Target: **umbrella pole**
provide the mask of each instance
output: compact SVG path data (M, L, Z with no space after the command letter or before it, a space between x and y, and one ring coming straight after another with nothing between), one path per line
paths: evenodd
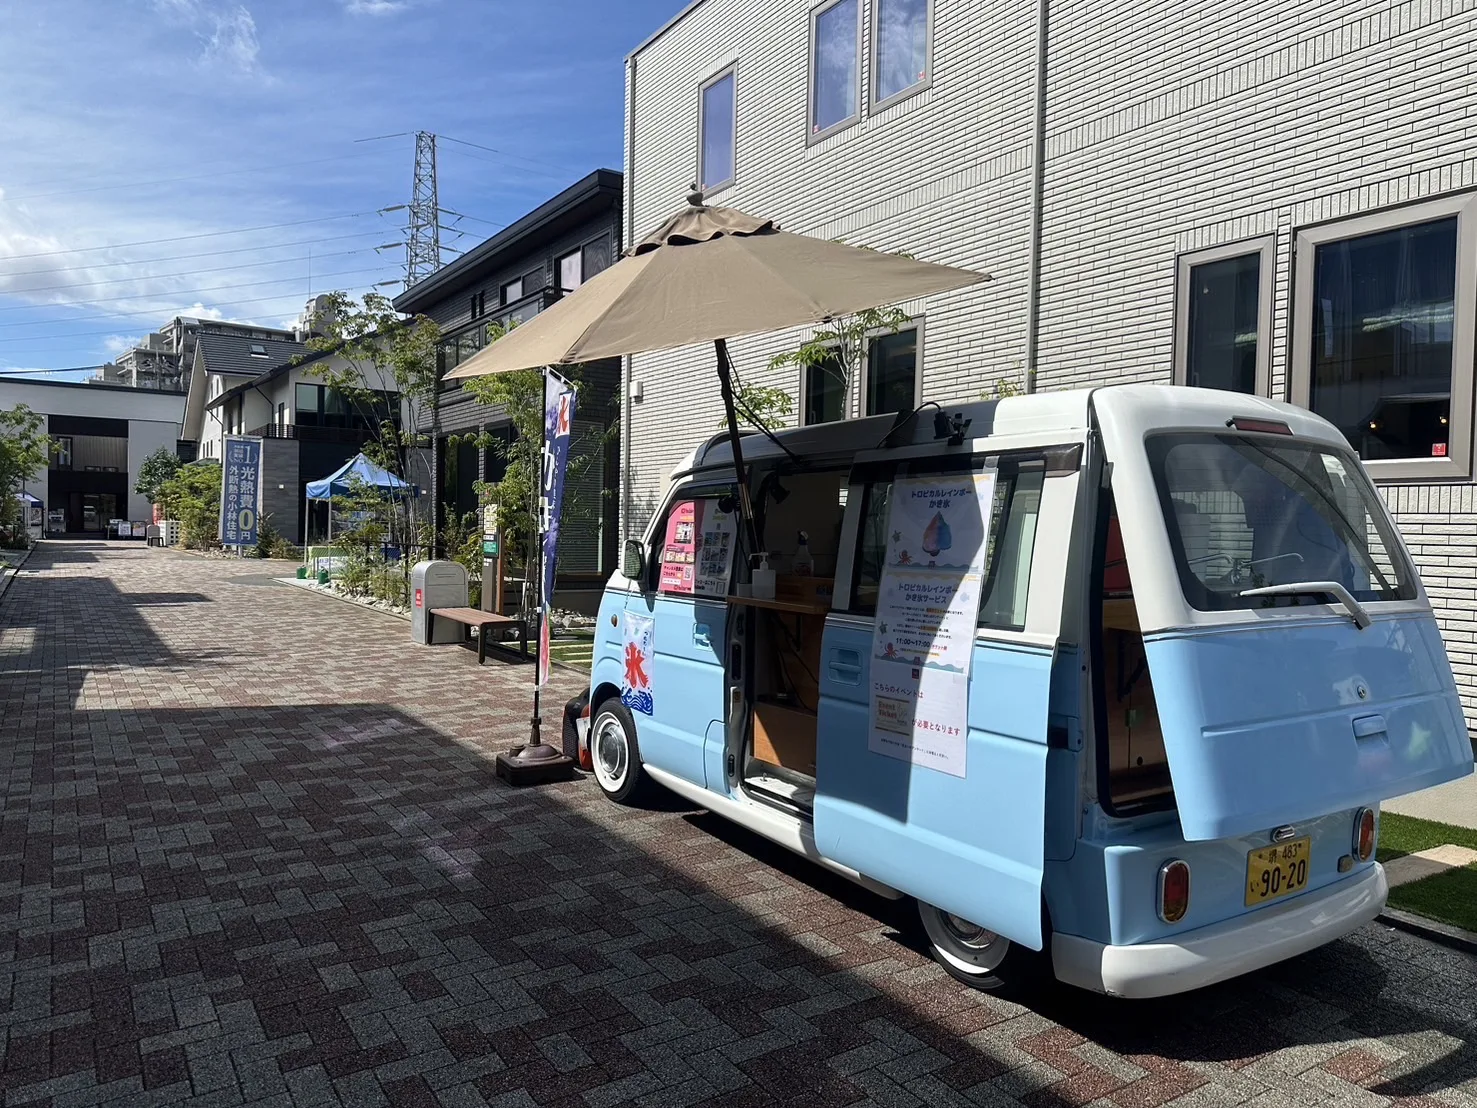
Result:
M732 383L732 366L725 339L717 339L715 343L721 392L738 486L738 500L742 524L748 544L750 558L761 550L745 472Z

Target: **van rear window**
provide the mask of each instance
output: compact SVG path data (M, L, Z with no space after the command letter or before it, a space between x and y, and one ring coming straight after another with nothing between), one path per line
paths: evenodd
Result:
M1146 445L1183 590L1190 605L1202 611L1246 609L1322 602L1318 596L1246 597L1244 591L1268 586L1331 581L1342 584L1356 599L1367 602L1414 599L1414 579L1376 492L1352 453L1283 437L1210 433L1167 433L1151 436Z

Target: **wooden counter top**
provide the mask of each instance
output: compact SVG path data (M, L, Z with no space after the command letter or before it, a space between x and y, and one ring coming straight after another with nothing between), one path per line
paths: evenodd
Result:
M770 599L747 596L730 595L726 598L729 604L760 608L796 614L825 616L831 611L831 605L825 602L792 600L778 598Z

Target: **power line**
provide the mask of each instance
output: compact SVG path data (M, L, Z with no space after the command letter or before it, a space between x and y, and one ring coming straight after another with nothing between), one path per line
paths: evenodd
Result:
M198 289L181 291L170 295L193 297L201 293L278 284L299 283L304 279L301 275L287 278L230 285L214 286ZM135 293L121 296L70 301L60 305L53 305L58 307L79 306L90 306L115 302L146 299L162 294ZM344 271L318 275L322 277L349 276L383 272L382 268L366 270ZM35 305L0 306L0 312L5 312L34 309Z
M441 135L440 137L449 142L494 154L504 159L519 160L554 170L565 175L575 172L568 167L526 157L521 155L511 154L498 149L449 136Z
M264 169L289 169L369 156L375 151L356 151L330 157L286 163L274 163L264 166L260 165L158 179L83 187L40 193L27 193L15 196L6 195L0 196L0 201L7 202L39 199L52 197L123 189L142 188L157 185L252 173L260 174Z
M73 254L195 240L334 221L381 214L376 210L358 212L235 229L165 237L156 239L89 247L81 247L8 255L10 260Z
M300 261L312 261L315 257L312 253L288 258L273 259L231 266L222 266L196 270L165 273L150 273L139 276L122 277L90 282L20 288L0 288L0 296L17 296L38 292L97 287L101 285L149 280L159 281L203 274L227 272L273 265L284 265ZM375 248L365 247L359 249L317 254L317 258L345 257L364 253Z
M0 273L0 277L14 277L126 266L155 264L161 262L184 260L257 252L355 239L382 235L383 231L376 229L342 235L281 242L263 246L253 246L214 251L107 262L88 263L79 265L50 267Z

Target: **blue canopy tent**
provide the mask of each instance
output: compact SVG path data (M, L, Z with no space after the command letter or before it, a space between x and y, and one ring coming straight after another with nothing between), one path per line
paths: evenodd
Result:
M330 476L307 484L305 500L309 504L314 501L331 501L333 497L348 495L357 489L370 488L377 490L386 498L403 499L420 496L417 487L374 463L360 452ZM308 509L305 503L304 539L306 548L308 536ZM330 510L328 540L332 537L332 514Z

